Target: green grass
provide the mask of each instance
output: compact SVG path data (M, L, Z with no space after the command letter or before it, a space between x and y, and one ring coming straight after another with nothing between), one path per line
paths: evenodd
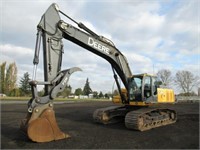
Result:
M76 99L62 98L55 98L54 102L55 101L109 101L109 99ZM0 100L5 100L10 101L14 100L15 101L27 101L31 99L31 97L0 97Z
M14 100L25 101L30 99L32 97L0 97L0 100Z

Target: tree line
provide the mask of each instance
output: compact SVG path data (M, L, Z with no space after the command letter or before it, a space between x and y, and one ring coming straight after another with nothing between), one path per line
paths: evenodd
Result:
M63 92L59 93L58 96L63 97L67 97L71 95L79 96L84 95L89 97L89 95L92 95L93 98L107 98L111 97L111 93L107 93L103 94L104 93L100 91L99 93L96 91L94 91L91 89L89 80L87 77L85 84L83 88L79 88L75 89L74 94L72 91L72 87L70 85L65 88Z
M17 83L17 67L15 62L10 64L9 63L8 67L6 62L3 62L0 66L0 93L7 94L5 95L13 96L18 95L18 91L16 90L17 86L16 81Z
M19 85L17 85L17 67L15 62L8 64L4 61L0 66L0 93L5 94L8 96L31 96L31 86L29 85L30 77L29 73L27 72L24 73L23 78L22 76L19 82ZM194 88L195 87L199 87L200 85L200 81L199 77L194 75L192 72L185 70L177 71L175 75L174 74L173 76L171 71L167 69L163 69L158 71L156 75L157 75L159 79L163 82L163 85L169 88L173 88L175 87L184 95L195 95ZM87 77L85 85L84 84L83 88L79 88L75 89L74 93L72 93L72 87L69 85L65 88L63 92L59 93L58 96L63 97L67 97L72 94L79 96L80 95L85 95L90 96L88 95L92 94L94 98L100 98L104 97L108 98L113 95L109 92L104 94L100 91L99 94L97 91L93 91L90 86L89 80ZM42 96L44 94L44 90L41 90L38 94ZM117 93L116 89L113 93Z
M17 85L17 67L15 62L13 63L7 64L6 62L2 62L4 63L0 64L0 94L4 94L8 96L31 96L31 87L29 83L30 79L30 74L27 72L24 73L19 82L19 85ZM110 95L110 93L103 94L102 92L92 91L92 90L89 83L89 79L87 78L84 86L82 90L82 88L77 88L73 94L72 92L72 88L70 85L66 86L66 87L63 92L59 93L58 94L59 97L67 97L72 94L79 96L80 95L85 95L89 96L89 94L93 94L93 97L96 98L109 97ZM43 89L37 93L41 96L45 95L44 94L44 89Z
M31 88L29 84L29 80L30 80L28 72L24 73L24 75L20 80L19 87L17 84L17 66L15 62L8 64L6 62L2 62L4 63L0 64L0 93L4 94L8 96L29 96L31 93Z
M157 72L157 77L160 78L160 79L165 86L171 88L175 87L176 88L182 93L178 94L181 95L188 96L197 95L195 91L194 90L195 86L196 88L200 88L200 80L199 76L195 76L192 72L186 70L178 71L177 71L175 75L172 75L172 72L170 70L166 69L162 69Z

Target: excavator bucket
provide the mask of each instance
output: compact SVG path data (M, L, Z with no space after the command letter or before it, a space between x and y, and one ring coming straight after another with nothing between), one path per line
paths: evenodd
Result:
M69 78L71 74L77 71L81 71L81 69L76 67L72 67L74 68L67 69L62 71L58 73L57 77L54 77L56 78L50 82L53 83L57 83L49 90L49 94L42 97L38 97L37 86L38 81L33 81L29 82L31 86L32 90L32 98L29 100L28 105L28 112L26 118L21 121L20 129L28 136L28 138L35 142L49 142L51 141L65 139L70 137L69 135L64 133L60 130L56 121L54 109L53 111L53 100L57 95L58 93L63 91L65 88L68 82Z
M65 139L70 137L69 135L64 133L60 130L56 121L55 115L54 111L52 107L47 107L46 109L45 106L43 106L40 108L38 108L34 109L33 113L28 113L26 119L22 120L20 127L23 132L28 136L28 138L35 142L49 142L51 141ZM45 109L41 109L43 108L42 107L45 108Z

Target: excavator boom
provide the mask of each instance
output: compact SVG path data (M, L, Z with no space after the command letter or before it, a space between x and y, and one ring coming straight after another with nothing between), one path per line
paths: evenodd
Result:
M123 103L129 103L129 98L125 99L121 91L121 87L118 80L117 73L128 92L128 80L132 75L128 62L126 58L115 46L112 41L102 36L100 36L88 28L82 23L79 23L61 11L56 4L52 4L47 10L43 16L42 16L41 20L38 25L38 34L40 35L41 30L43 35L44 55L44 75L45 81L48 81L55 77L57 72L59 72L61 67L63 48L62 40L63 38L68 40L99 56L103 58L108 61L111 65L118 88L120 94L123 100ZM79 28L69 24L60 19L59 12L65 16L72 21L77 24ZM38 49L36 49L36 54L34 60L38 60L39 54ZM46 93L49 93L49 89L46 85ZM36 42L36 48L40 46ZM82 30L78 29L81 28Z

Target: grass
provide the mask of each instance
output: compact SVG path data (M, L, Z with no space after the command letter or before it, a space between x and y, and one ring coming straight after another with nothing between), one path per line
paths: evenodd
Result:
M27 99L27 101L31 98L29 97L0 97L0 100L13 100L26 101Z
M86 99L76 99L62 98L55 98L54 102L55 101L109 101L109 99L90 99L92 98ZM27 101L31 99L31 97L0 97L0 102L1 100L6 101Z

